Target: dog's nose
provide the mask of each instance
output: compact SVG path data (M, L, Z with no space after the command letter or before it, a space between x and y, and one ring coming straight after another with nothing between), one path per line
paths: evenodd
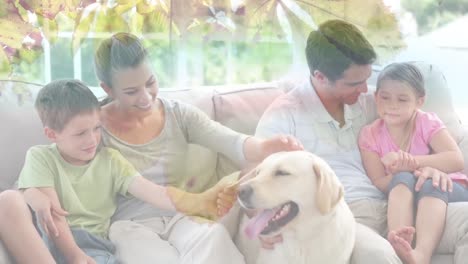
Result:
M253 188L249 185L244 185L246 186L241 186L238 193L239 198L243 201L248 201L251 196L253 192Z

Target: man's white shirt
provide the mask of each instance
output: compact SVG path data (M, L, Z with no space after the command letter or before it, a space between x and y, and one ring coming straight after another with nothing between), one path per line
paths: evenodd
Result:
M367 176L363 167L358 146L358 137L361 128L376 118L376 111L373 97L371 93L361 95L356 103L352 105L344 105L345 124L341 129L339 124L326 110L311 83L308 77L307 80L301 83L294 89L276 99L263 115L257 127L256 135L264 137L280 134L289 134L295 136L303 145L306 150L315 154L326 160L335 172L345 189L345 198L348 202L364 198L379 199L385 199L385 195L375 187Z

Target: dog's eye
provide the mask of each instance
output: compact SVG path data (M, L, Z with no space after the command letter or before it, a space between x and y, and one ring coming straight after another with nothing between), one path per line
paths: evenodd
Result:
M282 170L276 170L275 172L275 176L286 176L291 175L290 173Z

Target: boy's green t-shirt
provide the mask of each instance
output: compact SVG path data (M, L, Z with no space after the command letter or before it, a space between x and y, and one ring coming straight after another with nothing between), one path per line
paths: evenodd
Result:
M27 153L25 162L18 181L19 188L46 187L53 187L57 192L62 208L70 213L67 218L70 227L84 229L93 234L103 237L107 237L111 217L115 212L117 204L117 194L126 195L130 184L135 177L140 175L132 165L116 150L104 147L98 150L94 159L86 165L80 166L72 165L63 159L58 150L56 144L31 147Z

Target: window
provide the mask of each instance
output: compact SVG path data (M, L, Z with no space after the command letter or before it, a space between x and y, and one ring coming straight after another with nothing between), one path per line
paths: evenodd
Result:
M468 113L464 100L467 96L463 78L468 67L468 38L464 29L468 21L468 0L428 0L424 1L398 0L380 0L368 1L348 0L322 1L300 0L269 0L263 1L241 0L221 1L181 0L136 0L132 2L108 0L104 1L81 1L68 16L56 8L42 14L33 7L25 7L18 3L8 3L9 10L17 10L18 14L8 13L0 21L18 17L31 23L29 28L21 28L23 48L7 43L5 37L11 31L10 24L0 23L0 40L4 53L0 53L2 77L45 83L52 79L70 77L78 78L93 86L98 86L92 67L93 52L99 40L117 31L133 32L143 38L151 54L152 63L162 87L189 87L270 81L300 72L306 74L307 68L304 58L304 47L308 32L318 24L329 19L341 18L354 24L363 31L377 49L379 56L375 70L391 61L418 60L430 62L439 66L445 74L452 91L455 105L458 111ZM42 41L25 49L24 44L38 39L38 34L43 36ZM72 42L77 36L82 37L81 44L73 48ZM15 54L11 58L4 54Z

